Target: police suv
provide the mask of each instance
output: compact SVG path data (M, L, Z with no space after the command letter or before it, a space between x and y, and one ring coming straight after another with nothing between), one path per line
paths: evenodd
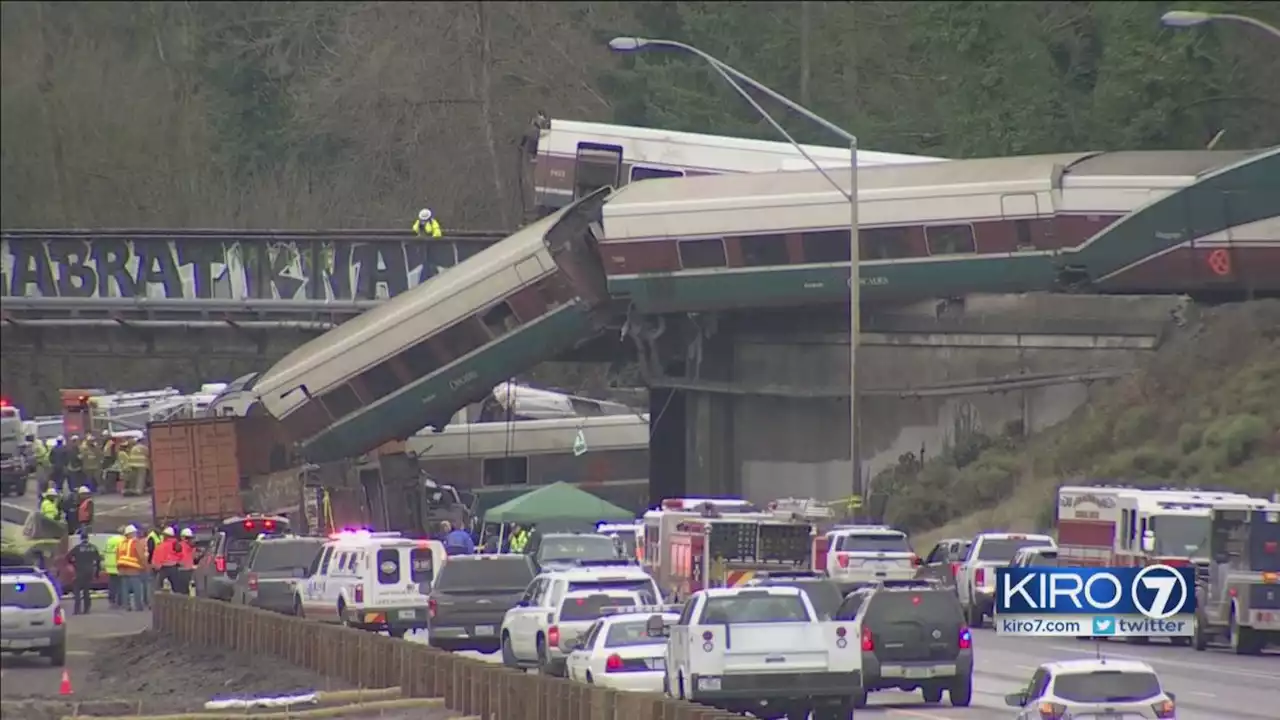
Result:
M914 578L920 563L919 557L914 553L905 534L901 531L885 526L853 526L836 529L828 533L829 541L826 562L827 573L832 579L844 584L868 584L886 580L904 580Z
M48 658L54 666L64 666L66 661L66 629L65 616L55 587L44 572L33 566L5 566L0 573L0 622L3 630L0 634L0 651L7 653L34 652Z
M677 623L670 628L665 660L664 690L668 695L734 712L749 712L761 718L805 717L811 712L815 720L844 720L851 715L855 696L861 686L862 653L856 626L849 622L822 621L804 590L793 587L759 587L755 588L719 588L697 591L687 600Z

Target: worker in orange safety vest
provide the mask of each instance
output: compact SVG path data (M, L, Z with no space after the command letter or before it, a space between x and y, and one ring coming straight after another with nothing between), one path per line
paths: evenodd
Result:
M146 546L138 537L138 528L132 524L124 528L124 539L116 549L116 564L120 582L121 592L120 601L122 606L129 610L142 611L146 609L144 582L146 567L145 562Z
M182 555L182 551L174 527L165 527L162 534L162 539L156 543L151 555L151 566L156 578L156 589L162 589L167 581L171 589L176 589L177 582L175 576Z
M194 532L189 528L184 528L180 534L180 538L176 546L179 556L177 568L174 574L177 582L171 581L174 591L180 594L189 594L196 564L194 538Z

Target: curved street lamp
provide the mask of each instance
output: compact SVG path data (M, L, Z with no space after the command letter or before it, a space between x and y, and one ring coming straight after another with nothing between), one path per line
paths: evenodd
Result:
M711 55L691 45L676 41L638 37L620 36L608 41L609 48L616 52L634 52L653 47L664 47L681 50L703 59L820 173L850 204L850 358L849 362L850 380L850 454L852 473L852 492L865 496L867 489L863 486L859 447L857 375L856 371L860 329L860 259L857 170L858 142L856 136ZM740 82L750 86L845 140L850 147L850 185L847 191L827 173L781 125L742 87Z
M1174 10L1164 13L1161 17L1162 24L1169 27L1194 27L1217 21L1232 22L1248 25L1258 28L1280 40L1280 29L1265 22L1249 16L1224 13L1216 13L1197 11Z

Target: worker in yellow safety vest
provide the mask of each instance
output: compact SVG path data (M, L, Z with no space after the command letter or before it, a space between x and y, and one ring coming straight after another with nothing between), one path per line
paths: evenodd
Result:
M82 469L84 477L80 483L93 489L97 489L101 480L102 458L101 447L98 439L91 432L80 445L79 450Z
M128 478L124 495L139 495L144 493L149 466L149 458L146 445L140 440L129 449L126 465Z
M123 533L123 526L119 532L110 536L105 543L103 555L103 565L104 571L108 576L108 602L111 607L120 607L120 581L117 563L117 552L121 543L126 539Z
M53 522L61 523L63 518L59 494L56 489L49 487L44 492L40 504L40 513L47 519Z
M435 239L442 237L442 231L441 226L431 210L427 208L422 208L419 213L417 221L413 224L412 229L415 234L420 237Z

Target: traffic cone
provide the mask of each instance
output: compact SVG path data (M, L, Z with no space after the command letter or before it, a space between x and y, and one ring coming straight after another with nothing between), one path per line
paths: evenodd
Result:
M59 690L59 694L63 696L73 695L74 693L68 671L64 667L62 673Z

